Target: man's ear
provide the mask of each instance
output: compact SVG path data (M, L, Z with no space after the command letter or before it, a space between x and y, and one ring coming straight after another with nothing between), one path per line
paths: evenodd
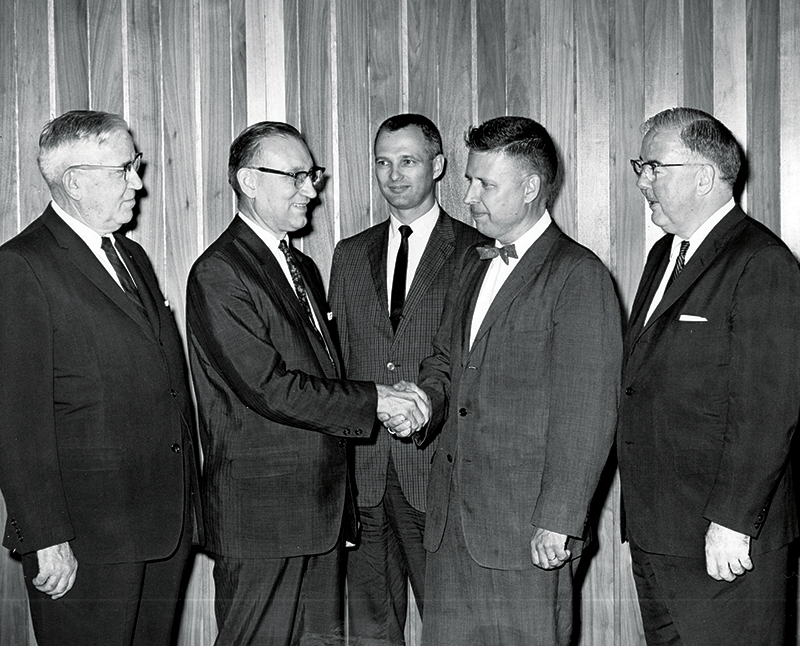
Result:
M70 198L74 200L80 200L82 195L82 189L78 174L75 169L69 169L65 171L62 180L62 186L64 191L68 196Z
M242 168L237 171L237 180L242 191L248 198L254 198L256 193L255 173L250 169L246 168Z
M700 169L696 175L697 181L697 191L699 195L704 196L711 192L715 186L717 170L712 164L704 164Z
M525 203L532 203L540 195L541 189L541 176L535 173L528 176L524 181L524 191Z
M434 181L438 181L443 176L446 166L446 159L442 153L436 155L433 159L433 177Z

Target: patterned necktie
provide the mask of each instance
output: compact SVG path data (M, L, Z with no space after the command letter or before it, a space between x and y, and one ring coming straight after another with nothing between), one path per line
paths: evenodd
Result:
M507 266L510 258L518 259L514 243L501 247L486 245L476 247L481 260L489 260L499 256Z
M101 247L109 261L116 274L124 292L132 301L145 319L147 319L146 312L138 289L130 274L120 258L110 238L103 235L101 239Z
M408 262L408 238L413 232L411 228L407 225L403 225L398 228L401 235L401 240L396 259L393 276L392 289L390 303L390 320L392 325L393 331L396 331L401 319L406 292L406 278Z
M285 257L292 279L296 295L303 307L313 328L319 333L317 326L301 275L294 261L285 237L279 244L279 248Z
M665 288L668 289L682 271L684 267L686 254L690 245L689 241L681 241L680 250L672 273Z

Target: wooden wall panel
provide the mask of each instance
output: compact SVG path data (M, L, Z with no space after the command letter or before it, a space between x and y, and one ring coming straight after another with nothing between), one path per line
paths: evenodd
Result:
M337 239L349 237L367 228L372 224L370 204L370 192L372 169L372 132L363 125L369 123L368 60L368 14L364 0L339 0L336 4L337 45L336 74L337 78L336 115L337 123L338 159L326 160L328 177L334 175L340 200L339 226L336 235Z
M527 115L547 125L562 154L565 182L552 214L567 231L598 253L613 272L625 311L630 306L649 247L662 234L653 224L627 160L639 154L641 123L658 110L682 103L714 112L737 136L749 155L750 181L743 195L753 214L781 234L800 253L799 209L800 85L800 8L795 0L507 0L489 3L478 0L401 0L378 3L358 0L7 0L0 0L0 60L10 63L0 67L0 240L9 238L41 213L49 198L36 166L36 140L44 122L66 109L91 107L121 112L128 119L145 162L135 237L147 250L182 327L186 275L194 259L228 224L236 206L226 178L229 143L245 126L265 118L286 120L304 131L317 161L329 169L309 234L296 243L314 257L326 278L335 242L387 217L384 201L374 184L371 147L376 128L389 115L408 110L431 116L442 132L449 167L439 189L442 205L456 217L470 221L462 201L467 153L462 139L469 126L501 114ZM584 576L580 646L641 646L643 639L627 547L619 542L619 485L611 467L598 499L599 549ZM180 646L211 646L216 634L210 557L196 555L181 624ZM0 560L0 643L32 643L18 564L5 553ZM412 608L406 637L410 646L419 643L419 622Z

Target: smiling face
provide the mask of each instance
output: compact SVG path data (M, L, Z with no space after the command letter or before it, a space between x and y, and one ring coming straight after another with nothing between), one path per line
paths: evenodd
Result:
M244 195L248 198L239 205L243 211L273 233L280 240L288 233L299 230L306 225L308 204L318 195L309 177L300 188L296 188L293 178L277 174L265 173L249 168L243 168L238 171L239 182ZM248 165L270 168L287 172L295 172L306 171L314 165L310 152L304 142L296 138L287 136L269 136L261 142L259 155Z
M469 206L476 228L483 234L496 239L504 245L514 242L537 222L544 211L544 207L537 208L540 191L540 177L534 173L527 173L521 168L520 163L500 152L486 152L470 151L465 175L469 183L463 202Z
M651 181L643 171L637 181L637 186L645 197L652 211L652 221L666 233L675 234L687 240L709 215L703 208L701 186L709 163L693 154L681 141L679 133L675 128L658 131L652 130L644 136L639 157L643 161L658 162L662 164L692 164L685 166L675 166L655 169L655 177Z
M412 125L396 131L383 131L379 134L375 143L375 174L379 189L389 205L392 213L402 222L409 224L433 208L435 182L443 171L444 158L441 154L431 157L428 145L420 128Z
M136 191L142 188L143 184L137 172L131 169L126 179L122 170L94 168L75 168L66 171L64 175L65 189L72 207L71 211L74 216L99 234L104 235L115 231L132 220L135 203ZM70 159L70 165L82 165L122 166L133 159L136 154L132 139L127 131L120 130L113 133L102 143L87 143L76 148L76 155Z

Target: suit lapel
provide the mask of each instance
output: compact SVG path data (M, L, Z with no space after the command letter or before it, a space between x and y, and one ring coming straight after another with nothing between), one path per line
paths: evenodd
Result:
M451 221L440 208L439 216L431 233L410 287L408 291L404 306L404 312L411 312L416 308L441 270L454 252L455 246L455 237ZM407 317L403 316L398 331L406 325Z
M737 205L715 226L686 264L684 269L667 290L648 321L642 326L642 334L679 299L701 276L723 248L733 228L744 219L745 215Z
M385 320L385 325L391 330L391 323L389 318L388 303L387 270L388 237L389 233L389 221L388 219L380 226L375 228L374 233L369 240L366 252L377 299Z
M487 332L502 313L506 312L513 301L520 293L528 285L536 278L542 265L549 254L555 242L561 234L560 230L553 222L533 244L518 262L494 298L485 316L475 337L473 348ZM489 262L481 261L489 266Z
M139 290L140 296L151 324L156 332L157 336L160 336L161 324L158 306L156 299L162 295L158 286L150 283L145 273L136 261L133 255L128 248L127 244L128 240L122 234L115 234L115 241L118 249L124 256L124 262L130 271Z
M117 306L127 314L131 319L151 336L155 333L149 321L144 318L130 299L115 281L84 242L61 218L49 205L43 216L43 223L50 230L60 247L65 250L70 262Z

